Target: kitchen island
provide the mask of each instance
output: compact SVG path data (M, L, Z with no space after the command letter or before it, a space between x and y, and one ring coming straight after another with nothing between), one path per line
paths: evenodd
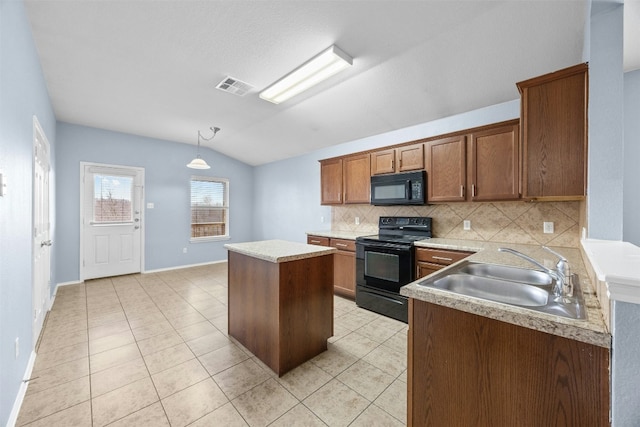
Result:
M225 245L228 250L228 323L229 335L237 340L280 376L326 350L328 338L333 335L333 254L337 249L278 240L269 240Z

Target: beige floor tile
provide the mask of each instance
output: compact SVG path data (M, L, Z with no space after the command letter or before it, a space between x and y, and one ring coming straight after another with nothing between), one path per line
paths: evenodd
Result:
M168 396L193 385L209 377L208 373L198 360L194 358L188 361L153 375L152 379L160 398L164 398Z
M270 427L289 427L293 426L300 427L326 427L326 424L321 420L306 407L302 404L298 404L293 408L271 424Z
M249 359L217 374L212 377L218 385L229 399L233 399L238 396L246 392L254 387L270 378L269 374L251 359Z
M313 413L330 426L348 426L370 403L363 397L339 381L335 379L307 398L303 402Z
M122 332L129 331L130 329L128 321L124 320L123 321L115 322L89 329L88 331L90 340L94 340Z
M150 405L159 399L152 382L150 378L144 378L92 399L93 427L103 426L124 417Z
M366 361L387 373L395 377L401 374L407 367L407 357L406 353L394 350L385 346L379 346L372 351L362 359Z
M130 330L125 331L95 339L89 341L89 350L90 354L95 354L114 349L135 342L134 336Z
M65 383L85 376L89 375L89 359L85 357L42 370L32 375L32 379L29 384L28 393L36 393Z
M332 376L311 362L307 362L290 371L276 380L298 399L303 400L331 380Z
M193 340L198 338L218 331L210 322L205 320L205 321L197 323L178 329L176 330L184 340L187 341Z
M365 316L360 316L358 312L351 312L335 319L335 324L343 326L350 330L354 331L369 323L373 320Z
M75 344L79 344L88 342L87 329L78 329L80 330L64 331L57 333L46 331L42 336L42 338L38 348L38 354L43 353L55 350L55 349Z
M130 344L90 356L90 370L92 374L133 360L141 357L141 355L136 344Z
M194 309L191 308L186 314L168 318L169 321L173 326L177 330L194 324L202 322L208 320Z
M125 417L120 419L109 425L109 427L170 427L170 425L163 408L160 402L156 402Z
M380 344L356 332L352 332L334 343L333 344L337 347L347 351L357 357L362 358L380 345Z
M266 426L273 421L284 414L300 402L274 379L269 379L236 398L232 402L238 411L251 427L255 427Z
M195 357L186 344L183 343L172 347L167 348L158 352L143 356L148 369L152 375L180 364L194 358Z
M134 317L129 317L128 321L131 328L134 329L141 328L141 327L162 322L167 320L160 310L156 309L151 311L143 313L137 313L138 315Z
M179 336L177 332L173 330L169 330L167 331L153 336L147 339L138 341L138 346L142 355L148 355L177 345L183 343L183 339Z
M155 323L150 323L131 330L133 334L137 341L141 341L152 337L175 329L173 327L166 319L160 321Z
M93 328L111 323L119 322L127 320L124 312L121 307L116 311L103 313L93 316L92 313L89 313L88 322L88 326L90 329Z
M141 379L150 377L142 357L139 357L133 360L95 373L91 375L92 397L96 397L114 390Z
M382 327L374 321L367 324L357 330L357 334L358 333L378 343L382 343L386 341L394 335L397 331L388 328Z
M73 427L84 427L91 426L92 421L91 414L91 402L89 400L70 407L38 420L32 423L28 424L28 427L54 427L58 426Z
M192 351L197 357L231 344L229 338L214 328L214 332L186 342L187 344Z
M187 425L211 412L225 404L229 401L221 390L210 377L203 381L176 393L162 400L163 405L172 427L179 427Z
M339 375L336 378L372 402L394 381L396 377L388 374L363 360L359 360Z
M373 403L400 421L404 424L406 423L407 409L407 384L399 380L395 380Z
M228 403L201 418L188 426L191 427L210 427L214 426L237 427L244 427L249 426L231 403Z
M249 356L235 344L230 344L198 357L202 364L206 368L210 375L214 375L242 362L250 358Z
M349 427L369 427L373 426L380 427L402 427L406 425L390 415L383 410L374 405L370 405L364 412L363 411Z
M332 376L337 376L359 359L355 356L343 349L335 346L335 344L328 344L328 350L320 354L310 361L325 371Z
M48 416L90 399L90 394L89 377L87 376L35 393L27 393L24 399L19 416L17 424L19 426Z
M401 330L395 334L390 338L386 341L381 344L384 346L406 354L408 346L408 334L406 330Z
M42 370L47 369L52 367L88 356L88 343L80 343L58 348L45 352L40 352L37 356L34 368L34 373L38 373Z

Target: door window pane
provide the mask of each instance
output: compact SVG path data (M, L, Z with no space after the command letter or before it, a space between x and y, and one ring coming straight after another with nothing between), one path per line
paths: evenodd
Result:
M107 223L128 222L132 222L132 213L133 177L95 174L94 177L94 216L93 221L96 223Z

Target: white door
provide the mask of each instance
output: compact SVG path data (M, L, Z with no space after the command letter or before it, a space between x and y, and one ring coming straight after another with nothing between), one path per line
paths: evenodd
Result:
M82 163L81 228L81 276L82 280L142 272L142 258L141 251L142 245L142 229L143 217L142 210L144 169L139 168Z
M50 163L49 144L35 115L33 119L34 159L33 204L33 272L32 294L33 326L33 346L35 347L43 325L44 318L48 308L50 297L50 247L52 243L50 239L49 205L49 173Z

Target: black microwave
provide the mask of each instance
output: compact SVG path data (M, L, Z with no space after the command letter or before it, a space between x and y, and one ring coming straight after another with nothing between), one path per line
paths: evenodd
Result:
M371 204L383 206L386 205L426 205L426 171L418 171L412 172L382 175L375 175L371 177Z

